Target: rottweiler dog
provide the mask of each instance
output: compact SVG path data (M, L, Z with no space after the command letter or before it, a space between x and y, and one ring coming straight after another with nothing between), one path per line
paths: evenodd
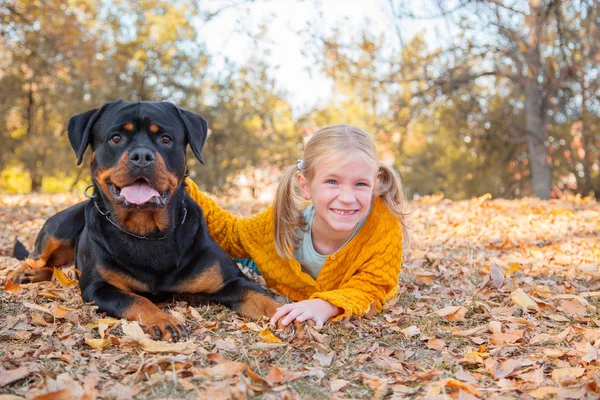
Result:
M210 237L201 208L187 194L184 187L186 168L186 146L190 146L195 156L203 163L201 151L207 135L207 124L203 117L166 102L133 102L117 101L72 117L68 125L69 139L80 165L86 148L91 146L91 173L94 189L92 199L66 209L49 218L38 235L34 251L10 277L13 282L23 283L50 280L54 268L75 261L76 268L81 272L80 283L83 299L98 306L99 310L115 317L138 321L147 327L153 338L175 341L187 334L186 328L174 317L162 311L151 301L179 294L201 294L203 299L222 304L249 318L271 317L280 305L259 286L246 278L233 261ZM23 246L16 246L14 253L22 258L28 255Z

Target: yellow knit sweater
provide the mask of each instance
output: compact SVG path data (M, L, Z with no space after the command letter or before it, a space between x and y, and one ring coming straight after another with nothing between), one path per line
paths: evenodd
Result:
M344 312L335 319L357 315L364 315L373 306L381 312L384 302L396 294L402 258L402 233L400 224L392 215L381 198L376 198L369 215L363 225L352 239L342 248L328 257L316 280L301 270L301 265L295 260L281 259L276 250L274 240L274 215L272 206L252 217L238 217L219 207L211 198L199 191L198 187L190 179L186 179L187 191L192 198L203 210L210 234L225 251L236 258L252 258L269 287L296 301L319 298L341 308Z

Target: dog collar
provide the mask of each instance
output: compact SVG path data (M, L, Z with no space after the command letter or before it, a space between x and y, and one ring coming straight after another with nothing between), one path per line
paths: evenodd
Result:
M160 237L156 238L138 235L127 230L120 226L117 222L113 221L110 217L111 215L110 211L102 211L98 205L96 199L96 194L90 195L87 193L90 187L96 187L93 183L84 189L84 195L92 200L97 211L107 219L111 224L124 233L139 239L146 240L162 240L166 239L167 235ZM182 226L186 220L187 214L187 208L183 207L184 214L181 223Z

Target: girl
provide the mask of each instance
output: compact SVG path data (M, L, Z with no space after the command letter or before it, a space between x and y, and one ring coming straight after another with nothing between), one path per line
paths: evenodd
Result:
M314 134L306 144L304 158L288 169L278 187L273 205L255 216L246 218L235 216L219 207L214 201L200 191L191 180L187 180L187 192L203 209L210 233L220 246L233 257L253 259L268 286L297 302L281 306L270 320L276 323L279 319L286 326L294 320L300 322L312 320L319 329L330 319L339 319L353 315L365 315L373 306L381 312L384 302L396 293L402 258L402 239L405 228L403 211L404 201L400 179L393 169L378 161L374 142L364 131L350 125L336 125L324 128Z

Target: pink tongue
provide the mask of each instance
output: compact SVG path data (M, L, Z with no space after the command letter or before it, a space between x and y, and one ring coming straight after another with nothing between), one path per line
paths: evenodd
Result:
M154 196L160 197L160 195L155 189L151 188L148 184L144 183L137 183L130 186L124 187L121 190L120 194L125 197L128 202L134 204L142 204L147 202Z

